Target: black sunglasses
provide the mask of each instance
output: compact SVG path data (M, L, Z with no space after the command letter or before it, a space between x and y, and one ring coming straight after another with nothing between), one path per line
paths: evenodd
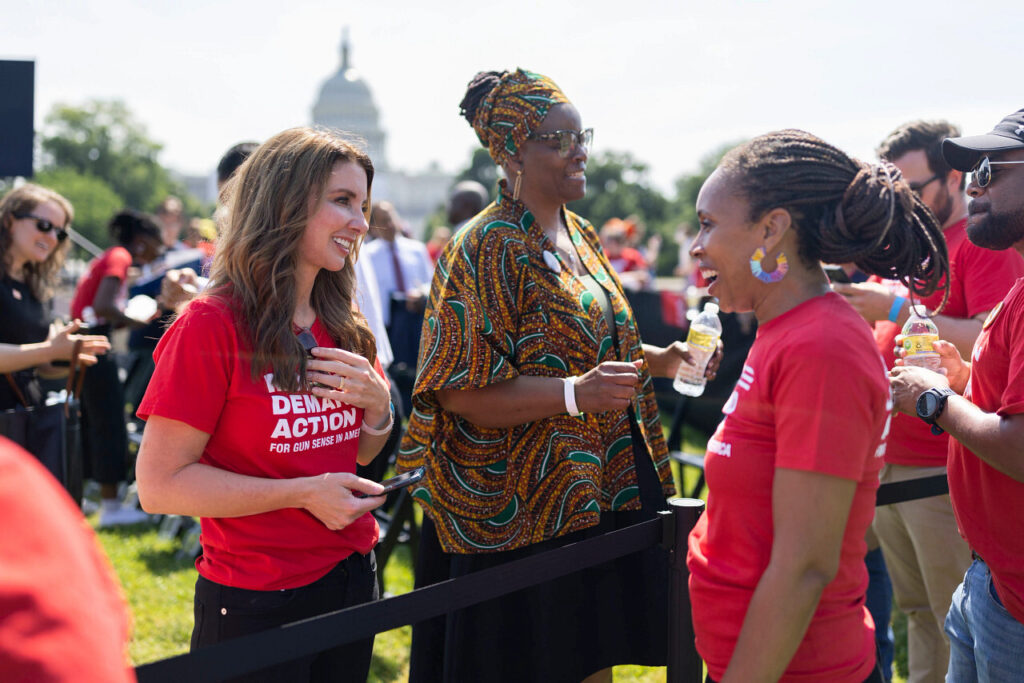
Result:
M302 329L298 336L298 340L303 347L306 353L308 358L313 359L312 349L319 346L315 338L308 329Z
M1024 161L991 161L988 156L984 156L972 172L973 180L978 187L983 188L989 185L992 179L992 171L991 166L996 165L1007 165L1024 164Z
M36 225L37 230L43 233L48 233L55 230L58 241L63 242L68 236L68 232L65 228L57 226L48 220L28 213L13 213L14 217L19 220L28 219L34 220Z

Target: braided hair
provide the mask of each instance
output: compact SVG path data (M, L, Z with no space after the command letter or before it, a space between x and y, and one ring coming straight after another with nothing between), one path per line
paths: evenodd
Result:
M472 125L473 125L480 104L500 81L502 76L508 72L490 71L482 71L477 73L469 83L464 97L459 106L461 115Z
M947 246L938 222L893 164L870 165L849 157L837 148L802 130L783 130L762 135L728 152L720 164L723 173L731 178L750 204L752 221L779 206L790 212L797 230L800 256L806 263L854 263L864 272L903 282L918 297L931 295L949 275Z

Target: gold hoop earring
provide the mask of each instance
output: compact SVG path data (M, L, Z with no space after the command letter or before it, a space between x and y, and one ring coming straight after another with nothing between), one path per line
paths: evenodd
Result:
M522 170L516 170L516 178L514 183L513 194L513 200L518 201L520 196L521 190L522 174Z

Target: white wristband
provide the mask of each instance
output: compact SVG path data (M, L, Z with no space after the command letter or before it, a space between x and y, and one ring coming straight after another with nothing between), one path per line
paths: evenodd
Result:
M361 431L371 435L378 436L388 434L392 430L394 423L394 416L393 403L389 407L389 414L387 422L383 426L376 428L369 426L364 419L361 425Z
M575 383L578 378L577 376L563 378L564 399L566 410L570 416L576 417L582 414L578 408L576 403L575 388Z

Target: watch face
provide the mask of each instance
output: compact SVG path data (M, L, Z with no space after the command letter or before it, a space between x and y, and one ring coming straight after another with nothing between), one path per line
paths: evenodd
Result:
M927 391L919 397L917 405L917 412L920 417L925 418L933 416L938 406L938 399L931 391Z

